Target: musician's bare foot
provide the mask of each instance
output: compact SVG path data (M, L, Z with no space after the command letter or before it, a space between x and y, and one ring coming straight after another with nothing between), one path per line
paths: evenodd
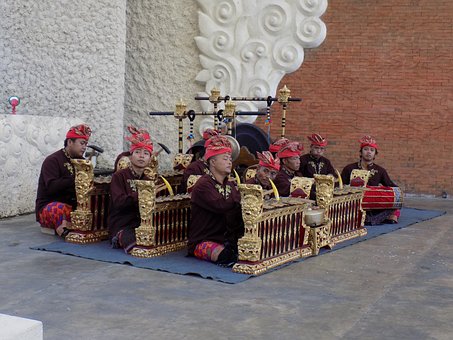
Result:
M71 223L66 220L63 220L60 226L56 228L56 233L60 236L62 236L64 232L65 234L66 229L70 227Z
M398 217L394 214L390 215L385 221L386 223L393 224L397 224L398 222Z

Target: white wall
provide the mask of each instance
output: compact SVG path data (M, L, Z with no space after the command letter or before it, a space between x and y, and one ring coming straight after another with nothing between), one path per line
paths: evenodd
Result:
M198 32L198 6L196 1L172 0L136 0L127 2L127 49L126 68L125 125L132 124L149 130L153 141L161 142L168 146L174 154L167 156L163 153L159 156L159 164L161 169L169 169L171 161L178 148L178 130L177 120L173 117L152 117L148 116L148 111L174 111L176 102L181 98L185 101L189 109L201 110L199 104L193 99L203 88L201 84L195 82L195 78L201 67L199 61L198 51L194 39ZM188 131L188 120L185 119L184 141Z
M124 110L124 71L126 28L126 0L68 0L58 1L48 0L34 1L21 0L17 1L0 1L0 114L8 114L11 110L6 103L8 96L17 95L22 99L17 109L19 115L29 115L73 118L77 117L91 126L93 131L92 142L99 144L106 149L105 159L113 158L121 148L118 146L121 139ZM50 131L53 126L46 126Z
M0 1L0 118L2 122L0 132L1 150L0 168L1 192L0 217L33 211L37 181L37 172L44 157L44 151L50 153L62 146L64 134L75 120L89 124L94 132L90 142L102 146L106 151L98 160L100 164L113 165L114 158L122 149L123 135L126 20L126 0L65 0L59 1L47 0L35 1ZM25 118L26 127L9 119L11 110L6 100L12 95L20 96L21 102L17 109L17 115Z
M70 126L81 123L80 119L74 118L22 115L0 115L0 214L0 218L34 211L37 187L41 165L45 157L63 147L66 132Z

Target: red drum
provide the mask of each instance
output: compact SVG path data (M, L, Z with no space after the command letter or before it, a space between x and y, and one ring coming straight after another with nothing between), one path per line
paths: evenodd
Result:
M362 202L362 209L366 210L381 209L401 209L403 204L403 193L399 187L372 186L367 186Z

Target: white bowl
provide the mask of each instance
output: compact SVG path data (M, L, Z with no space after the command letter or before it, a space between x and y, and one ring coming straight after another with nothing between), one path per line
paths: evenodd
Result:
M312 209L308 210L304 210L304 220L306 225L311 226L318 226L323 224L325 210L323 209Z

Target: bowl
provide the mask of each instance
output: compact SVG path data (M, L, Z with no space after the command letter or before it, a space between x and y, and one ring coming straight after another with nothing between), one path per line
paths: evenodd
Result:
M323 209L310 209L304 211L304 220L306 225L311 226L319 226L323 224L324 220L324 216L325 210Z

